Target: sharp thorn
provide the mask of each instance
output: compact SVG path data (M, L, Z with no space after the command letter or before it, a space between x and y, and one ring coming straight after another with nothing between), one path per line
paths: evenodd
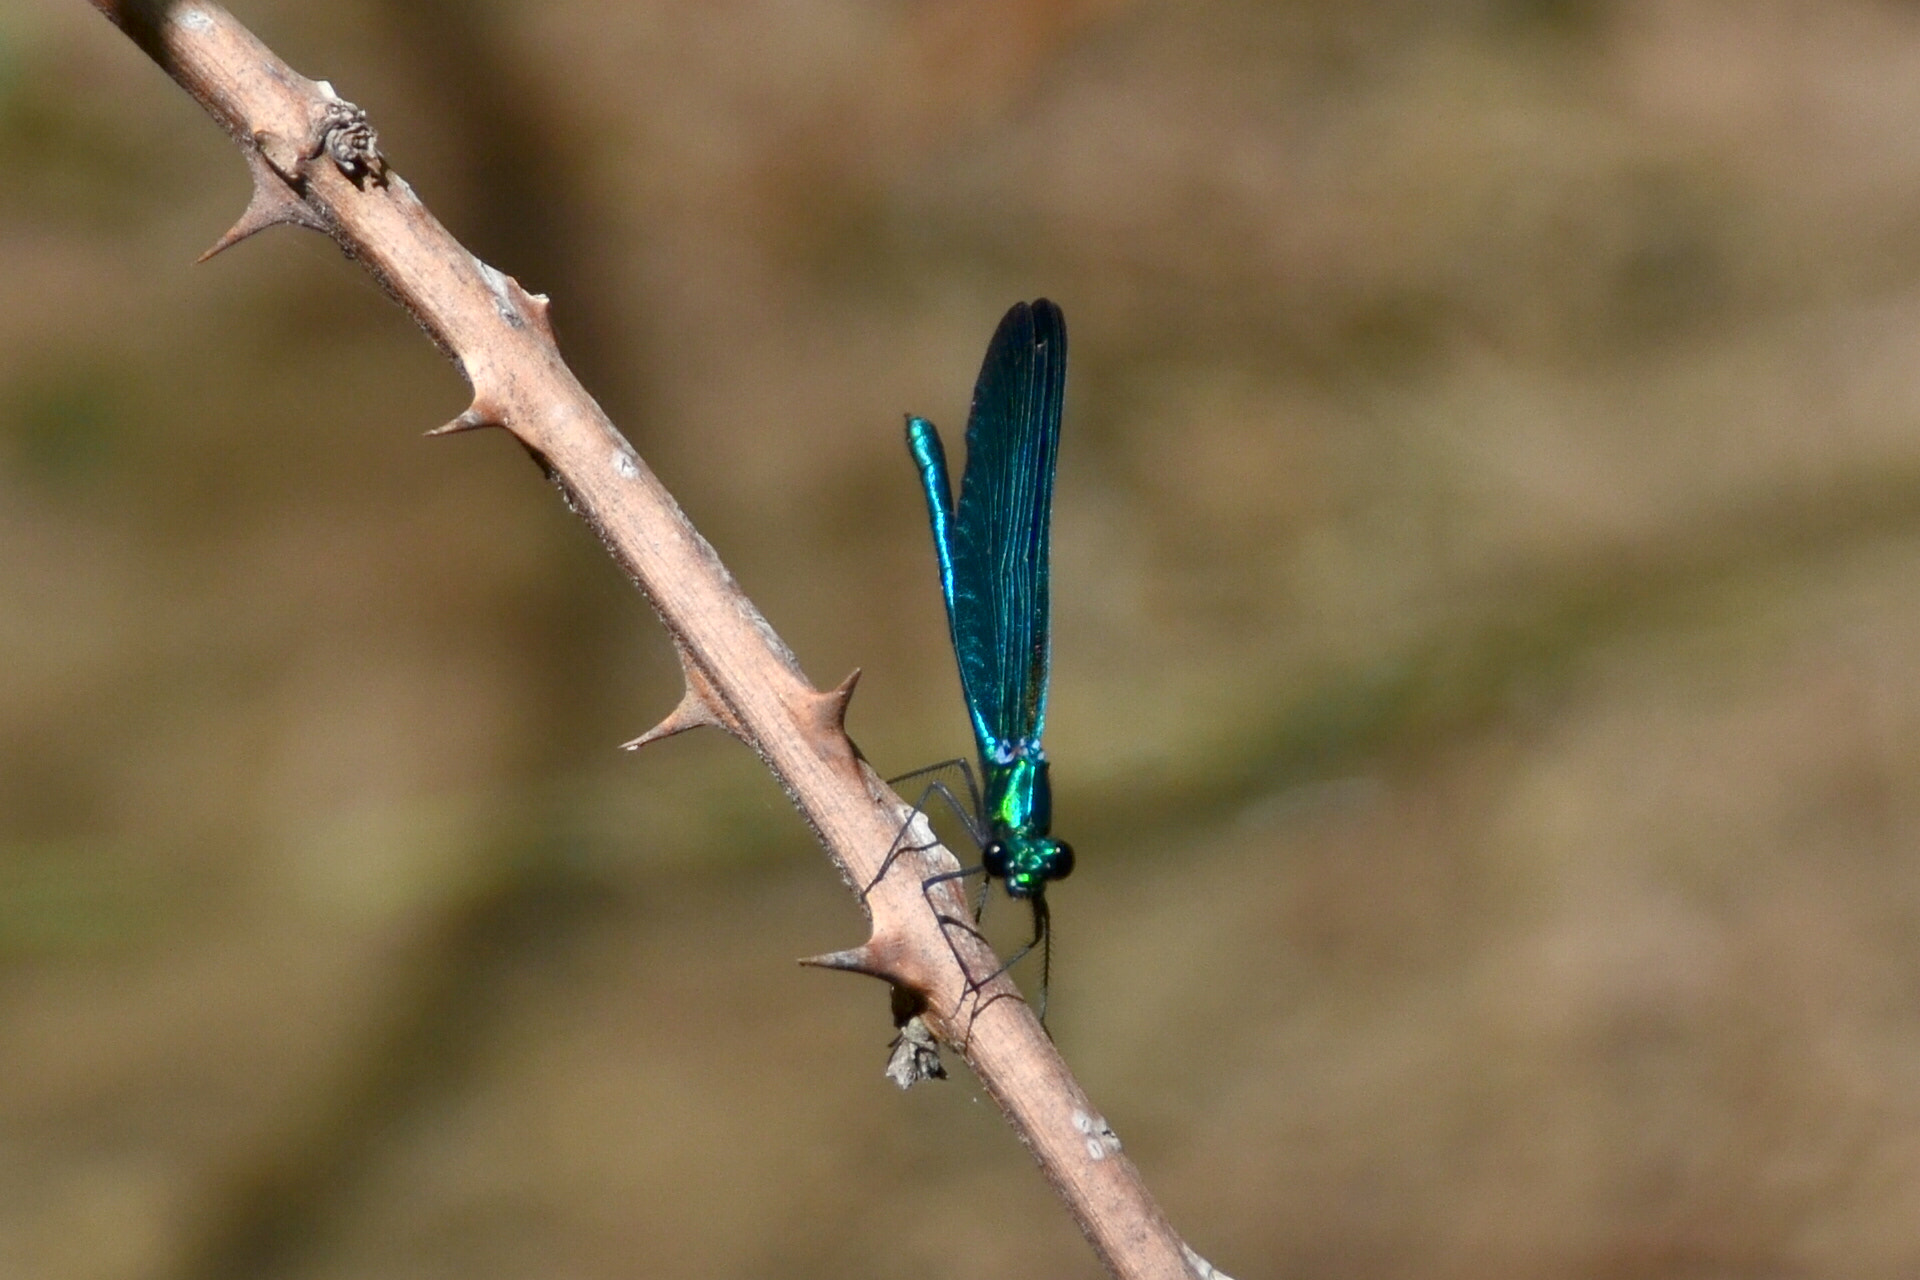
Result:
M477 402L450 421L423 434L429 438L450 435L474 430L504 426L502 416L484 408Z
M695 728L709 726L721 728L737 738L745 738L744 730L719 696L688 648L676 637L675 646L686 682L685 691L680 702L668 716L646 734L621 745L624 750L635 750L651 742Z
M815 694L812 701L812 712L815 725L821 730L837 734L844 734L847 708L861 675L861 669L855 668L841 683L830 690Z
M253 189L248 205L238 220L195 261L202 263L254 234L276 225L293 225L324 231L325 225L321 218L293 193L285 182L256 151L249 151L247 158L253 181Z
M725 727L724 722L705 697L696 691L690 684L680 703L658 725L636 738L620 745L622 750L634 751L652 742L700 727Z
M831 969L886 978L869 946L860 947L801 959L798 963L804 966Z
M515 281L515 287L518 293L518 302L524 314L544 335L550 343L557 343L550 316L550 300L547 295L528 292Z

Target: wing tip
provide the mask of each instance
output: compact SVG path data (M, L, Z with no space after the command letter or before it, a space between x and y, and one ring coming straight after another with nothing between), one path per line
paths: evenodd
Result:
M1066 329L1063 310L1049 298L1041 297L1030 303L1017 304L1028 311L1030 318L1033 345L1057 352L1056 367L1064 370L1065 363Z

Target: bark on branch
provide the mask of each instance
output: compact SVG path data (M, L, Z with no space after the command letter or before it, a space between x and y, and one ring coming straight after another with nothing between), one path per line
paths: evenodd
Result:
M818 691L676 503L563 363L547 320L548 301L466 252L387 165L365 112L286 66L226 11L203 0L91 0L207 109L233 137L253 174L253 196L245 212L207 256L270 226L288 224L325 231L406 307L474 389L471 405L433 435L498 426L519 438L652 604L674 640L687 681L677 709L633 746L704 724L723 728L757 751L855 889L874 883L909 811L862 760L842 727L857 673L832 690ZM944 1044L963 1055L1074 1215L1102 1261L1117 1277L1170 1280L1217 1274L1178 1240L1115 1138L1007 977L970 991L966 974L994 973L999 965L981 940L940 924L936 912L964 919L965 902L953 882L923 892L923 878L958 865L945 849L902 855L863 899L873 925L867 943L818 962L872 974L894 984L899 1018L915 1015Z

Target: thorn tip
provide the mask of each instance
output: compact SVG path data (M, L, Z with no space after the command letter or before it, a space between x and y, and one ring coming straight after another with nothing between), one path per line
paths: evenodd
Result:
M817 692L812 695L812 715L818 729L844 736L847 707L862 673L860 668L855 668L840 684L827 691Z
M876 977L886 977L879 967L877 959L867 944L859 947L801 959L797 962L803 966L822 968L863 974Z
M450 421L423 434L429 438L449 435L492 427L504 426L503 416L475 401L470 407Z
M661 722L645 733L621 745L622 750L634 751L648 744L695 728L708 726L725 727L725 723L705 697L690 684L681 701Z

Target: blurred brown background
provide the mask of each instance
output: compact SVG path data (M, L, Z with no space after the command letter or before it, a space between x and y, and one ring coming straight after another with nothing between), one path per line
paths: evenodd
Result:
M1843 0L1477 0L1215 5L857 0L256 3L236 11L286 59L369 109L390 160L470 248L553 299L564 350L823 686L864 667L850 728L879 769L897 773L968 747L902 413L959 428L981 349L1006 304L1043 293L1064 304L1075 342L1056 522L1056 823L1082 861L1055 899L1054 1032L1191 1242L1246 1277L1912 1277L1920 1265L1920 6ZM900 1095L884 1079L884 990L792 963L859 937L858 910L751 755L714 733L620 754L678 695L668 644L640 599L504 435L420 440L465 405L464 386L401 312L323 238L281 230L194 267L246 198L242 163L200 111L81 0L8 0L0 38L0 1274L64 1279L1095 1276L1096 1264L969 1078Z

